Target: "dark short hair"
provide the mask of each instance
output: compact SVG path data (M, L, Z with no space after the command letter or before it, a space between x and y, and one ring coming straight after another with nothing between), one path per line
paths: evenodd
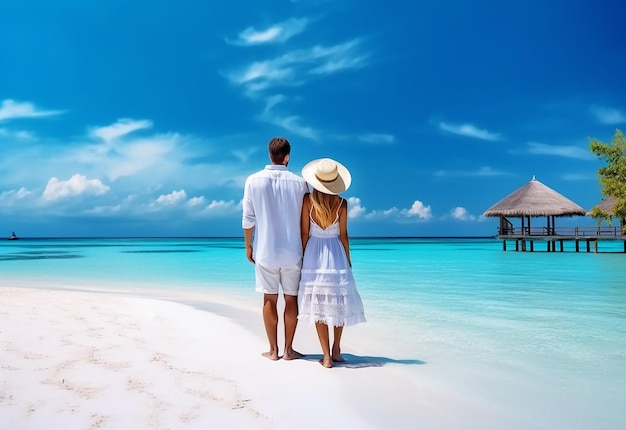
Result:
M286 155L290 154L290 143L286 138L282 137L275 137L270 140L268 147L270 159L273 163L282 163Z

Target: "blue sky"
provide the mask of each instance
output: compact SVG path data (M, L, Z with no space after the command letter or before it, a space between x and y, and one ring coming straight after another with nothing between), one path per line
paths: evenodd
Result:
M241 236L241 200L245 178L268 164L267 143L272 136L286 136L292 143L291 169L297 173L311 159L331 156L351 169L354 184L345 194L351 208L349 229L352 236L480 236L496 234L497 219L481 217L485 210L535 177L588 210L601 199L596 173L601 164L589 151L589 138L610 141L616 129L626 129L626 37L624 33L625 3L618 0L567 0L507 2L493 0L391 1L352 0L200 1L112 0L104 1L1 1L0 15L0 237L13 231L22 236ZM566 222L594 226L593 220L579 217Z

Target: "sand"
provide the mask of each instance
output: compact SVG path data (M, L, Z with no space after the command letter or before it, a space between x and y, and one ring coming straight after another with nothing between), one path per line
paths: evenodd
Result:
M307 355L304 359L271 361L259 355L267 349L260 313L219 304L189 305L169 300L96 292L0 287L0 429L227 429L343 429L486 428L499 423L499 415L438 385L429 378L427 363L385 356L381 354L345 348L359 344L358 337L343 345L348 362L332 369L323 368L317 361L321 357L313 327L299 325L295 347Z

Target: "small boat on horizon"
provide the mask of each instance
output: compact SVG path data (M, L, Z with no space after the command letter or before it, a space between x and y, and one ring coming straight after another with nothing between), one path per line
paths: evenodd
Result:
M8 240L19 240L19 237L14 233L16 232L12 232L10 236L9 235Z

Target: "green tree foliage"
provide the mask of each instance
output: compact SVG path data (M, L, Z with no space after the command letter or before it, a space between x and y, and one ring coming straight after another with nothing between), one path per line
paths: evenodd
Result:
M613 218L619 218L623 233L626 228L626 140L621 130L617 129L611 143L604 143L594 138L590 144L591 152L597 156L607 164L599 169L598 174L600 182L602 195L606 198L612 198L616 200L610 212L603 211L598 207L594 207L591 212L592 216L600 221L605 220L610 223Z

